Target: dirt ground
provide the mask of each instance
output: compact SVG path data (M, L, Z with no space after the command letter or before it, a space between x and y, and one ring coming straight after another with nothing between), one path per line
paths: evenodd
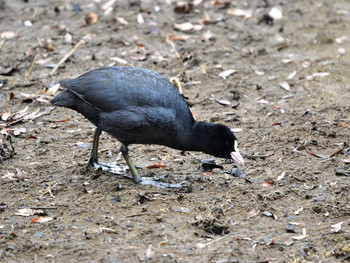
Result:
M89 0L61 1L1 0L0 5L0 130L2 134L0 173L0 262L350 262L350 166L349 162L350 102L350 4L349 0L281 1L195 1L189 6L176 6L176 1L125 1ZM237 171L232 161L215 158L216 164L224 166L210 171L203 169L202 160L213 157L199 152L183 152L156 145L131 145L130 153L142 176L165 176L164 181L175 183L188 181L190 188L168 189L137 185L127 178L106 172L85 169L93 134L93 125L73 110L52 107L48 102L58 79L75 77L91 69L107 65L130 65L152 69L168 78L176 77L182 82L183 92L197 120L222 123L235 130L246 165ZM103 161L126 165L118 154L119 143L104 132L101 137L100 156ZM53 68L81 40L85 40L66 61L51 75ZM159 162L166 167L154 169L146 168ZM182 59L182 66L174 48Z

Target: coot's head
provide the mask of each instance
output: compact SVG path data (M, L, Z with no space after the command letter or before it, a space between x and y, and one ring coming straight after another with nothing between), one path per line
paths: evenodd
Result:
M238 143L236 138L233 132L226 126L219 124L215 124L212 130L211 136L211 154L217 157L225 158L227 159L231 159L231 158L239 165L243 166L244 164L244 160L239 151L237 147Z

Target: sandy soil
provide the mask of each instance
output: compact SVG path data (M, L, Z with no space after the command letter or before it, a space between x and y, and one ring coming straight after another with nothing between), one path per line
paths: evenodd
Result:
M174 1L132 1L118 0L106 9L106 1L74 1L76 8L68 1L2 1L0 5L0 126L2 137L0 152L3 161L0 165L0 261L7 262L344 262L350 261L350 198L349 181L350 81L349 77L350 47L350 2L346 0L334 1L225 1L204 1L187 9L176 7ZM80 115L72 110L51 107L48 101L52 96L48 90L61 78L75 77L91 69L106 65L122 65L126 64L154 70L168 78L176 77L180 80L194 116L199 120L222 123L236 129L240 149L246 161L240 176L232 175L236 164L216 157L215 162L224 168L203 172L201 161L212 157L198 152L183 152L155 145L131 145L130 153L142 176L165 176L165 181L175 183L189 181L190 189L162 189L150 186L141 186L122 176L85 168L94 127ZM106 161L126 165L118 154L119 142L104 133L101 138L100 157ZM81 40L85 41L53 75L52 68ZM98 14L98 22L89 24L85 23L86 12ZM173 26L187 22L195 28L185 33ZM169 34L183 62L183 67L167 38ZM166 164L164 168L150 169L146 167L158 163ZM224 78L219 74L227 70L234 70ZM28 78L28 72L34 59L36 62Z

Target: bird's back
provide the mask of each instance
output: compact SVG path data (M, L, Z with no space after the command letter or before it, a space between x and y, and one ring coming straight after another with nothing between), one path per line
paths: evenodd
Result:
M65 79L58 82L67 90L53 99L53 104L55 105L68 107L78 111L97 126L113 135L119 140L125 143L154 143L161 144L173 147L180 143L175 141L179 133L189 130L194 121L191 113L185 101L173 85L164 77L152 71L144 69L132 67L117 67L106 67L93 70L86 73L75 79ZM186 133L184 140L190 134Z

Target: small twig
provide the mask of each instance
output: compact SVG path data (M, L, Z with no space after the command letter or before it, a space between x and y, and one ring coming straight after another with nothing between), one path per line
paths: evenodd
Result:
M49 210L47 209L55 210L58 208L56 207L28 207L31 209L38 209L39 210L44 209Z
M39 56L39 54L35 55L35 56L29 69L26 77L28 78L26 79L30 79L31 77L31 73L35 64L35 63Z
M0 51L2 47L5 42L5 40L2 40L0 43Z
M59 61L59 62L51 72L50 75L53 75L64 62L78 49L80 45L84 43L84 40L80 40L73 48L72 50L67 53L65 57L60 60L62 61Z
M170 38L168 36L167 38L167 42L170 43L170 44L172 47L182 67L184 66L183 63L183 62L179 54L176 49L174 44Z
M223 236L217 239L211 241L204 244L201 243L197 244L202 248L206 247L207 246L222 240L223 239L228 238L226 237L230 236L230 234Z

